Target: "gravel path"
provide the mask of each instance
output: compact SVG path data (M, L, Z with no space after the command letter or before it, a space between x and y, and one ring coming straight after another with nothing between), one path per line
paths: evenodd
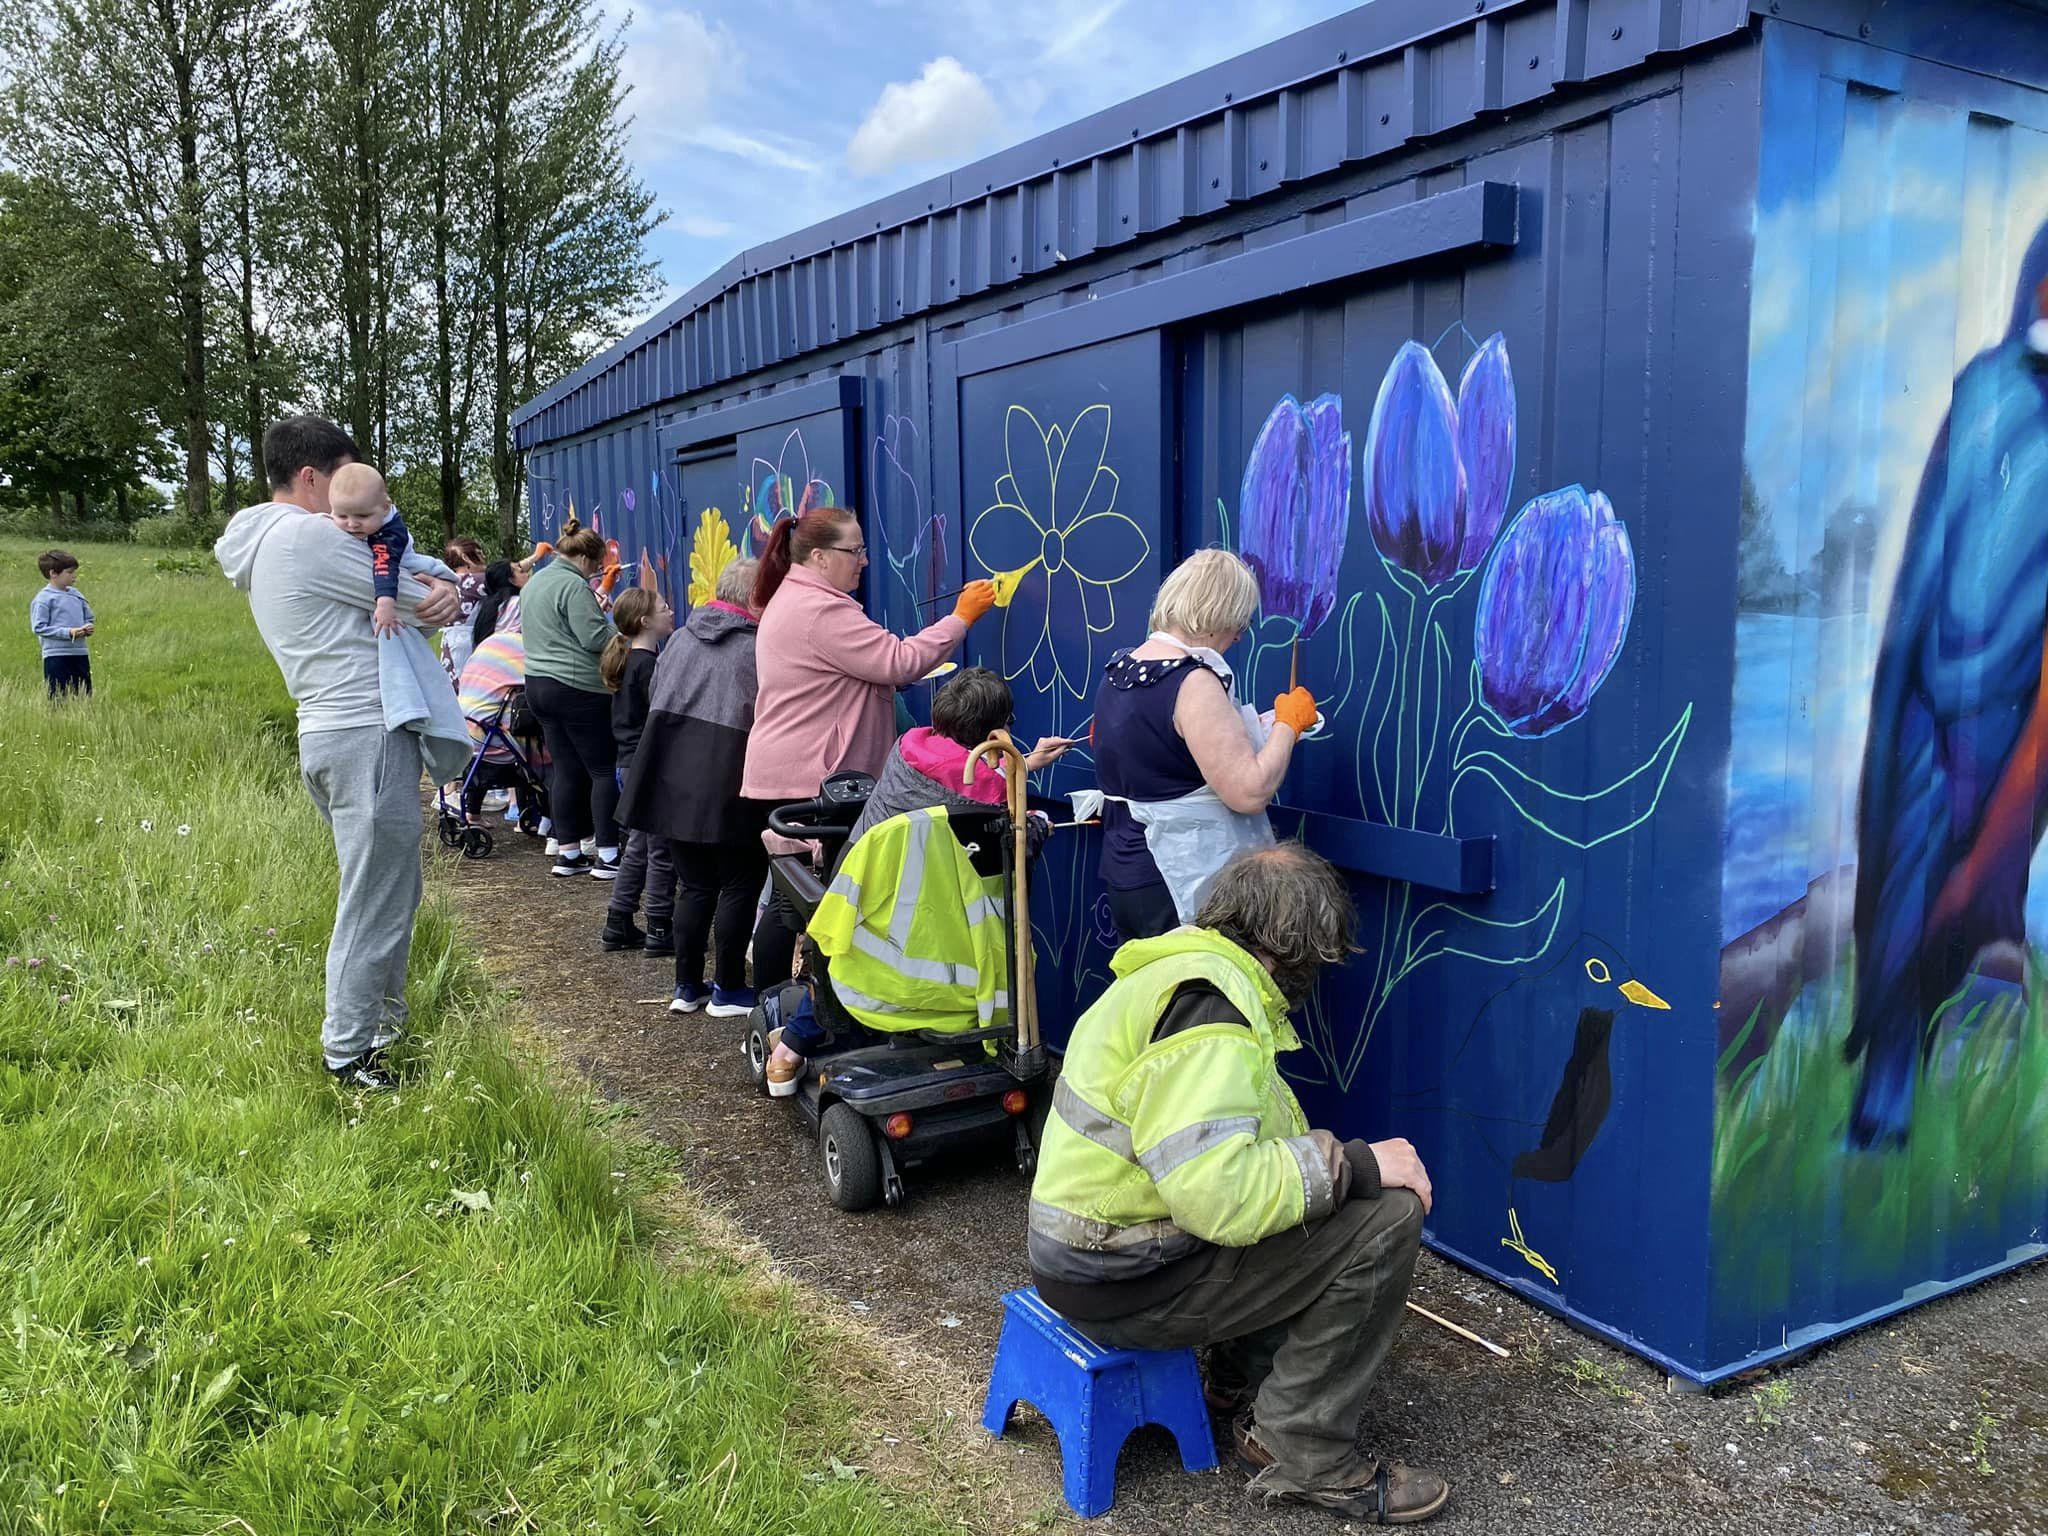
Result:
M2048 1269L2033 1266L1825 1348L1786 1372L1711 1395L1669 1393L1659 1372L1546 1316L1482 1280L1425 1253L1415 1299L1508 1347L1502 1361L1416 1319L1404 1332L1361 1429L1362 1445L1440 1471L1453 1482L1453 1504L1431 1530L1454 1532L1700 1532L1712 1524L1821 1532L2048 1533ZM598 951L606 887L586 879L551 881L537 843L508 836L483 863L436 852L437 873L499 980L522 991L536 1033L611 1098L632 1107L641 1130L678 1150L691 1184L761 1242L791 1277L875 1327L897 1357L926 1360L960 1383L985 1383L1004 1291L1029 1281L1023 1262L1024 1180L1000 1157L909 1173L905 1208L848 1217L826 1203L814 1144L787 1107L754 1096L742 1075L742 1021L676 1017L638 1000L668 997L669 962ZM1213 1474L1184 1474L1163 1432L1143 1431L1125 1448L1115 1510L1095 1527L1136 1532L1331 1533L1342 1525L1319 1512L1258 1505L1227 1466ZM1037 1484L1057 1476L1054 1441L1042 1421L1022 1411L1009 1436ZM956 1415L979 1416L978 1388L961 1390Z

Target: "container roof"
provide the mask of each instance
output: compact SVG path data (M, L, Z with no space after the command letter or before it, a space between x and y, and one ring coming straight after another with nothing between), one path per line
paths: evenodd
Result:
M1492 113L1526 107L1560 89L1640 66L1653 56L1700 45L1747 27L1752 0L1440 0L1377 0L955 170L745 251L512 415L520 445L553 440L907 318L1038 276L1062 263L1242 204L1314 176L1374 159Z

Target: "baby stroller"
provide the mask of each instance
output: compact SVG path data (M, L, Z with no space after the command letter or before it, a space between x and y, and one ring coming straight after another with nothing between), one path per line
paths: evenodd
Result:
M495 840L489 827L470 823L488 789L515 789L519 798L518 828L524 833L538 835L548 814L547 794L543 778L533 762L531 721L522 689L509 692L486 717L469 717L471 735L481 739L451 804L445 785L437 787L435 800L438 837L442 845L472 860L489 857Z

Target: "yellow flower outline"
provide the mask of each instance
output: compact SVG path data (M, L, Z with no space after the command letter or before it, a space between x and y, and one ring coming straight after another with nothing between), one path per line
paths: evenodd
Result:
M1024 564L1004 552L990 559L979 541L997 536L991 518L1021 518L1036 535L1036 563L1047 583L1044 611L1035 618L1012 605L1005 610L1002 650L1008 680L1030 671L1032 687L1040 693L1057 684L1077 699L1086 697L1094 682L1094 636L1114 630L1116 617L1112 588L1142 566L1152 551L1142 526L1114 509L1120 479L1107 460L1113 413L1106 402L1084 408L1068 427L1044 427L1026 406L1011 404L1005 414L1005 471L994 483L995 500L977 516L968 531L968 548L984 570L998 571ZM1122 571L1084 573L1067 559L1067 542L1084 527L1107 520L1123 525L1135 541L1136 554ZM1075 602L1081 607L1083 652L1079 657L1066 657L1052 635L1052 612ZM1010 643L1012 624L1017 625L1019 649L1028 638L1029 650L1017 661ZM1010 538L1028 545L1031 538L1012 523Z

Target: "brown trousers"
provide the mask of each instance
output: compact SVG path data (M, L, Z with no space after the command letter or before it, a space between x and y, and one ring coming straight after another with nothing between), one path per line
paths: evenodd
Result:
M1259 1440L1275 1456L1275 1465L1260 1481L1277 1492L1347 1487L1370 1475L1373 1462L1358 1455L1354 1443L1365 1399L1401 1324L1420 1242L1423 1214L1419 1199L1407 1189L1391 1189L1376 1199L1354 1198L1324 1220L1298 1227L1244 1248L1215 1248L1194 1280L1176 1295L1124 1318L1081 1324L1090 1337L1112 1347L1164 1349L1218 1345L1258 1388L1253 1411Z

